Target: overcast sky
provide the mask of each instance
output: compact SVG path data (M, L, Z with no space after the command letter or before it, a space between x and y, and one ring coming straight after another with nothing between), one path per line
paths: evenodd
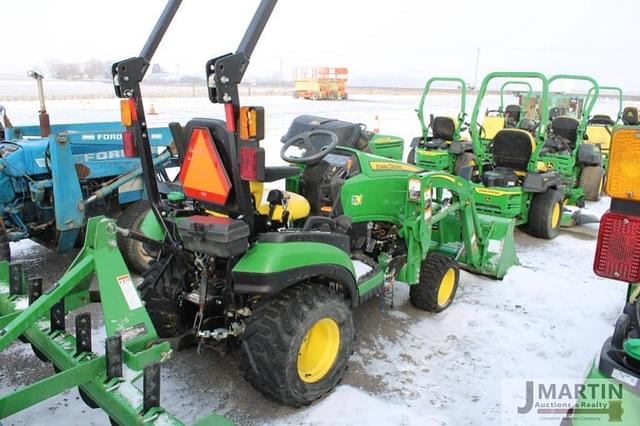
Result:
M296 66L324 65L349 67L352 83L417 87L433 75L457 75L473 84L477 48L480 48L479 71L481 76L493 70L534 70L549 74L572 72L592 75L603 85L620 85L629 92L640 93L640 52L638 30L640 7L638 0L535 0L528 2L490 0L420 1L398 0L280 0L255 52L248 79L259 75L277 76L281 70L287 79ZM2 33L0 74L24 74L26 68L44 64L47 59L56 58L62 61L85 61L91 58L114 60L137 55L165 4L165 0L56 0L1 0ZM204 76L203 68L207 59L235 50L259 0L185 0L154 60L170 72Z

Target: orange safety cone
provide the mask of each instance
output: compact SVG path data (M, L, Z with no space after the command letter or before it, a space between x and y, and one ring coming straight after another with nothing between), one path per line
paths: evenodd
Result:
M380 128L379 121L379 117L376 113L374 120L374 122L373 133L377 134L381 133L380 132L379 126Z
M156 112L155 107L153 103L151 103L149 109L148 114L151 115L158 115L157 110Z

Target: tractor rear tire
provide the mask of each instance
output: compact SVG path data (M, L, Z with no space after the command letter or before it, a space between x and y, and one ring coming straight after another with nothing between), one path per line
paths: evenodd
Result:
M413 306L424 311L435 313L441 312L449 307L452 303L458 288L460 271L458 263L453 258L437 253L429 253L421 265L419 281L417 284L410 286L410 301Z
M125 261L130 271L140 275L147 270L153 257L147 250L144 243L129 237L117 234L117 238L118 246ZM148 201L144 200L140 200L127 206L122 212L116 222L118 227L140 232L140 227L147 214L151 211Z
M142 283L139 288L141 296L145 303L145 307L159 336L163 338L169 338L181 336L191 328L196 312L196 306L181 300L184 278L173 272L171 263L164 268L165 262L159 261L153 263L148 270Z
M415 162L416 148L411 148L407 156L406 162L409 164L413 164L413 165L417 164Z
M334 389L344 375L352 349L355 333L351 309L346 298L320 283L302 283L289 288L277 295L260 301L247 321L245 331L241 339L241 368L247 381L257 390L268 398L290 406L297 407L309 404Z
M10 244L7 230L4 224L2 219L0 219L0 261L10 261L11 259Z
M456 176L459 176L459 172L462 167L469 166L476 166L476 158L473 152L464 152L457 156L455 163L454 170Z
M554 239L559 233L563 209L563 196L562 192L554 189L548 189L543 193L535 194L531 203L528 220L528 230L530 234L536 237L544 239Z
M584 189L586 201L600 201L604 181L604 169L599 166L588 166L583 168L580 177L580 186Z

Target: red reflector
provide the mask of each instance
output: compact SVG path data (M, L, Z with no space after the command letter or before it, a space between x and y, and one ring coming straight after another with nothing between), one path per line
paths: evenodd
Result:
M130 131L125 131L122 133L123 147L124 155L129 158L136 157L137 152L136 151L135 143L133 133Z
M243 180L248 181L257 181L257 152L255 148L251 147L240 147L240 175Z
M640 217L620 214L608 211L601 217L596 253L594 261L594 271L597 275L626 282L640 282Z

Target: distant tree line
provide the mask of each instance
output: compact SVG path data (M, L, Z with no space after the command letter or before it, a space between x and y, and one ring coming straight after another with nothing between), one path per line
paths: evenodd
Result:
M53 60L48 62L47 65L50 77L56 79L69 80L92 79L106 79L110 78L112 61L104 61L94 58L82 63L78 62L61 62Z

